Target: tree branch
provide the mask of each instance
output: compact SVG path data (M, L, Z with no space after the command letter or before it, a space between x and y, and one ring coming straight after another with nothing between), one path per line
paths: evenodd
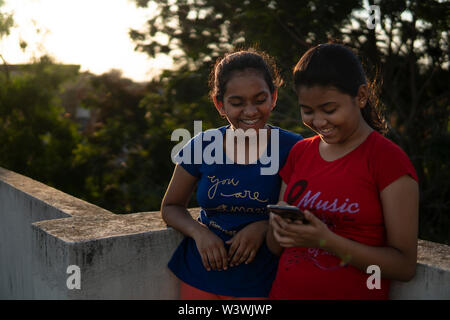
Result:
M10 79L9 65L2 55L0 53L0 57L3 62L4 69L8 82Z

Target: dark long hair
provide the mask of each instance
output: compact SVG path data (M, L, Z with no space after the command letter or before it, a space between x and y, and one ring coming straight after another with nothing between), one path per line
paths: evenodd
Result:
M252 69L260 72L268 86L271 93L272 94L283 82L280 75L273 58L264 52L258 52L256 49L250 48L249 49L226 54L224 57L218 59L210 73L209 82L211 100L216 96L218 101L222 101L226 90L226 85L236 71L243 71L247 69Z
M334 43L320 44L319 45L309 49L301 58L293 70L295 91L298 92L299 87L303 86L307 87L318 86L326 87L331 86L352 97L356 97L358 90L361 85L368 85L369 97L365 106L361 110L362 116L371 128L383 134L387 132L387 127L376 93L377 84L375 80L368 84L367 78L361 63L358 58L351 49L343 45Z

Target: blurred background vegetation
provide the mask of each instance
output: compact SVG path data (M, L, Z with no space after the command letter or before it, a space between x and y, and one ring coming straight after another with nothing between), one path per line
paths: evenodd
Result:
M158 13L140 30L130 30L130 37L136 42L136 48L154 58L158 53L168 53L176 60L176 69L163 71L159 77L146 83L137 83L122 77L119 70L100 75L79 72L79 66L57 65L46 55L27 65L10 65L0 56L0 166L25 175L119 214L158 210L173 169L170 154L172 147L179 142L169 140L174 129L186 128L193 134L193 120L203 120L203 129L225 125L208 98L208 74L217 57L232 49L253 46L275 56L287 84L280 90L278 104L271 117L272 124L310 136L311 132L303 127L291 83L291 70L302 54L311 46L328 41L338 41L355 49L362 59L370 79L378 79L379 97L390 124L389 138L401 146L411 158L420 179L420 238L450 244L450 164L449 41L450 7L447 1L415 1L397 0L365 1L347 0L333 3L329 1L251 0L154 0L158 5ZM13 23L13 15L2 13L0 0L0 40L7 35ZM368 4L380 7L380 22L375 29L368 28ZM139 7L147 8L150 0L134 0ZM26 50L24 42L19 45Z

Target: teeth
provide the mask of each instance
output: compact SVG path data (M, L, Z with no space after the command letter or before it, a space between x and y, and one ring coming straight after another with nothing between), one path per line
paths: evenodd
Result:
M332 128L328 128L324 129L320 129L320 132L325 133L325 134L330 132L334 129Z
M260 120L258 119L254 119L256 120L240 120L246 124L250 125L254 124Z

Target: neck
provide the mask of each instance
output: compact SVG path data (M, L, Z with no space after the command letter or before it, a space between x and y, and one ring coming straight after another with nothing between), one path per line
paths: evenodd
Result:
M325 141L321 140L319 146L320 151L322 158L328 161L333 161L339 158L344 156L352 151L362 144L370 134L374 130L363 120L361 124L344 142L333 144L327 144Z

